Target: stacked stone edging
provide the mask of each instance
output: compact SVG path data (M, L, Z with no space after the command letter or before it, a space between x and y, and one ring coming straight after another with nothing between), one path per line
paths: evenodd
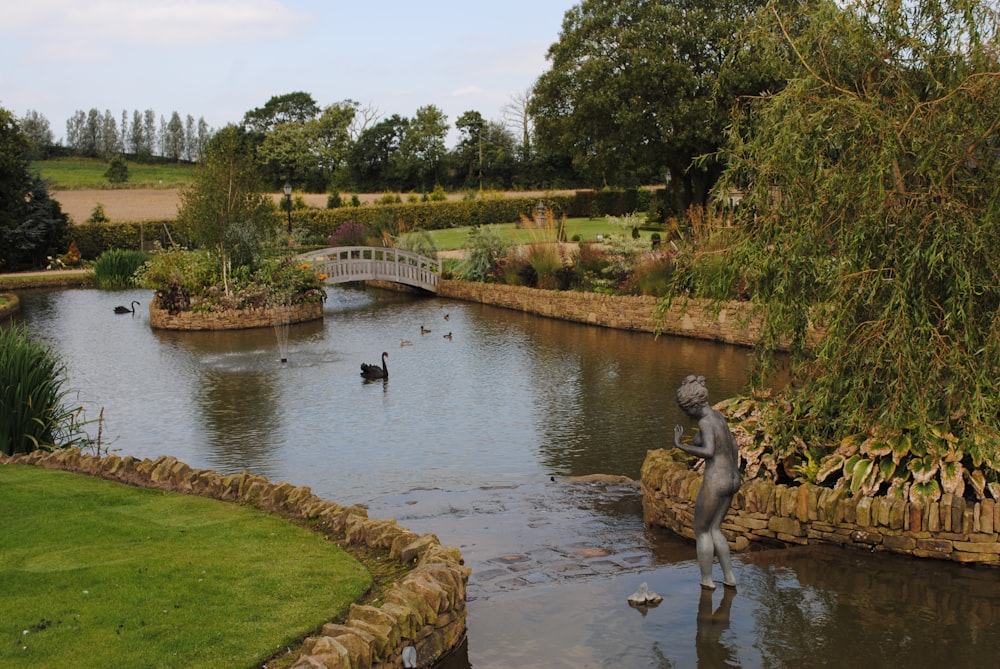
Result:
M267 308L252 308L235 310L206 311L186 310L174 314L150 304L149 311L151 327L159 329L190 331L211 330L229 330L268 327L277 324L288 324L320 319L323 315L323 302L306 302L296 305Z
M1000 566L1000 505L990 498L971 503L961 497L945 494L939 501L923 507L901 498L854 496L845 488L833 489L807 484L791 486L775 484L762 478L743 483L721 528L735 551L747 550L753 544L804 545L822 543L967 563ZM648 451L642 469L641 480L644 521L649 526L660 526L693 540L693 507L703 477L666 449Z
M661 298L649 296L622 296L588 292L548 290L502 284L447 280L438 283L438 296L481 303L563 320L611 328L683 336L753 347L759 335L758 320L751 318L751 306L748 302L731 301L715 308L708 299L677 299L663 314L662 321L656 315Z
M320 635L306 639L293 669L394 669L402 667L402 652L406 646L414 646L421 667L431 665L460 644L466 629L466 589L471 569L464 565L459 549L442 546L434 534L419 535L388 520L370 520L365 509L358 506L344 507L318 498L307 486L294 486L286 482L275 484L249 473L222 475L210 470L197 470L167 455L153 460L113 455L102 457L84 454L77 448L9 456L0 455L0 464L26 464L81 473L140 487L174 491L242 504L252 504L256 509L291 520L308 520L312 529L346 539L349 543L388 550L392 559L416 563L413 569L385 592L381 606L353 604L343 623L325 625Z

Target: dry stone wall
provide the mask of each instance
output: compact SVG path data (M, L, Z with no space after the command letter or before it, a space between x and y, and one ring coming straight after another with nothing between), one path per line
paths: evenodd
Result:
M190 331L209 330L228 330L267 327L280 323L296 323L319 319L323 317L323 304L319 302L307 302L301 304L283 307L211 311L196 311L188 310L173 314L152 304L149 308L150 322L151 327L159 329Z
M401 580L386 591L381 606L352 604L345 621L325 625L319 635L307 639L293 669L394 669L403 666L402 654L407 645L416 649L419 666L429 666L460 644L466 629L466 589L471 571L456 548L442 546L434 534L419 535L388 520L370 519L362 506L343 507L315 496L308 487L274 482L247 473L224 475L208 470L195 469L167 455L153 460L113 455L97 457L74 448L12 456L0 456L0 464L24 464L71 471L142 487L181 492L250 506L293 521L306 521L316 531L359 545L387 550L391 558L415 565Z
M900 498L853 496L845 488L833 489L806 484L792 486L778 485L762 478L745 483L735 497L722 529L734 551L746 550L754 544L799 545L822 543L884 551L920 557L996 566L1000 565L1000 508L991 498L973 502L947 494L937 502L921 506ZM660 526L693 540L693 507L703 477L669 451L659 448L648 452L641 471L642 500L645 523L649 526Z
M659 298L648 296L621 296L587 292L546 290L500 284L444 280L438 284L438 296L492 305L558 319L612 328L656 333L658 325L662 333L750 346L754 344L759 332L757 322L750 317L750 304L743 302L728 302L717 310L706 300L677 300L664 313L662 322L658 323L656 315Z

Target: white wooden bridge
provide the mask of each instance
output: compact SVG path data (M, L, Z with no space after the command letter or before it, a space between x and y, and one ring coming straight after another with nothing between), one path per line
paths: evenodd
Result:
M436 292L442 269L442 260L429 258L412 252L385 247L344 246L321 249L298 255L296 259L301 262L308 263L317 271L326 274L325 282L331 284L358 281L373 280L395 282L412 286L431 292Z

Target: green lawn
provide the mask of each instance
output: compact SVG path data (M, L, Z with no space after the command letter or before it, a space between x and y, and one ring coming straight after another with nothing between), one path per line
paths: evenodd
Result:
M36 161L31 164L49 184L52 190L75 190L108 188L113 187L104 175L108 168L109 162L94 159L74 158ZM186 186L194 181L194 166L189 164L139 164L131 161L127 163L129 178L127 183L116 187L135 188L173 188Z
M4 518L0 541L0 667L65 667L103 669L110 667L244 668L261 665L264 660L312 632L333 616L341 615L368 590L372 578L365 568L340 548L308 530L248 508L198 497L136 488L91 477L30 466L0 465L0 517Z
M598 235L622 234L622 229L604 217L590 219L586 218L571 218L566 221L566 238L570 239L575 235L579 234L582 241L596 241ZM556 241L556 231L552 228L519 228L515 223L495 225L502 234L516 244ZM430 234L437 249L443 251L468 248L468 235L472 229L471 225L462 227L431 231ZM659 232L661 237L665 237L663 230L640 229L640 236L648 241L654 232Z

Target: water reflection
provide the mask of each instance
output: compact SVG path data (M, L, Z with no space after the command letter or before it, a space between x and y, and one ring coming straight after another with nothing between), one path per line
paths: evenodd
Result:
M844 666L973 667L1000 653L1000 585L993 570L959 567L883 554L878 555L841 549L820 547L747 557L746 564L760 567L750 571L759 604L755 617L757 643L765 661L793 666L840 667Z
M714 668L733 668L741 666L733 648L723 642L723 634L729 629L731 607L736 594L736 588L723 587L718 607L713 610L713 599L716 591L702 589L698 605L695 643L699 668L705 669Z
M118 453L146 457L171 454L193 466L253 473L310 487L319 495L342 504L368 504L373 517L391 518L461 549L473 572L469 590L469 640L449 667L488 669L494 667L979 667L1000 655L1000 588L994 571L838 550L770 551L735 556L739 593L701 592L693 545L642 525L639 494L634 486L570 484L565 477L596 473L637 476L647 448L658 447L682 417L672 394L687 373L705 374L713 401L740 391L748 353L736 347L588 327L478 305L349 288L329 289L323 321L288 327L288 363L281 364L276 333L268 329L221 333L168 333L151 330L145 313L115 317L112 307L135 298L146 305L148 292L76 290L24 293L20 319L66 361L70 387L92 415L105 408L105 433ZM644 616L636 615L626 599L643 580L666 599ZM390 351L391 380L365 385L358 368L384 351Z

